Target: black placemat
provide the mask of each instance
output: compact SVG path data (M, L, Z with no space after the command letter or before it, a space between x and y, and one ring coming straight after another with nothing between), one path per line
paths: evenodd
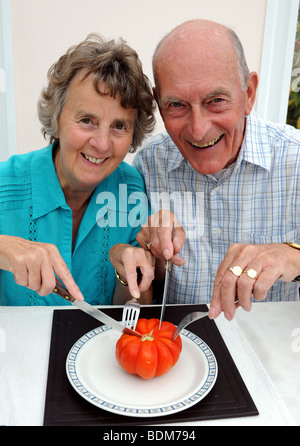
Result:
M169 423L182 423L186 421L194 421L258 415L257 409L223 340L215 323L206 317L189 325L187 329L197 335L212 349L218 364L218 375L216 383L208 395L197 404L183 411L165 416L144 418L119 415L103 410L86 401L73 389L66 375L65 365L67 356L74 343L83 335L102 324L80 310L54 310L50 352L44 419L44 426L72 426L76 425L103 426L130 426ZM208 307L201 305L184 305L182 306L166 306L165 319L177 325L184 315L192 311L206 311ZM142 307L140 317L160 317L160 307ZM113 308L102 310L119 321L122 316L122 308Z

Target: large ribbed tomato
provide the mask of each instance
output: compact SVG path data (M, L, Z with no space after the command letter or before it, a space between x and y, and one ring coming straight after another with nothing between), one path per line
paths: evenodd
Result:
M172 323L163 321L159 331L159 319L151 318L153 319L139 319L136 327L136 331L143 335L141 338L127 334L123 334L118 341L116 345L116 357L118 362L127 372L138 375L144 379L148 379L165 374L175 365L180 355L182 348L182 343L179 335L173 342L174 332L176 328Z

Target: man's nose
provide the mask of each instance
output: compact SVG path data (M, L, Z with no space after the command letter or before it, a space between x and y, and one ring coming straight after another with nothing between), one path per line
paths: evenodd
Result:
M210 118L205 110L203 112L199 106L192 108L191 112L189 124L190 126L190 131L192 136L195 141L201 141L206 138L205 137L207 133L210 129L212 125L211 118Z

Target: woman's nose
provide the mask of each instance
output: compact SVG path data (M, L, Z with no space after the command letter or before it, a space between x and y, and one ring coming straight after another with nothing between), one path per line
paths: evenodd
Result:
M105 151L109 149L111 144L110 131L110 129L102 128L104 127L100 127L96 130L94 130L93 134L89 140L90 145L96 149L98 150Z

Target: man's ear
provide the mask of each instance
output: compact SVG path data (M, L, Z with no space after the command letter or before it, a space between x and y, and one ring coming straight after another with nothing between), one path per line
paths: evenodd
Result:
M246 93L247 97L245 111L245 115L249 115L250 114L255 102L258 85L259 81L258 76L256 72L251 72L248 77L247 84L247 91Z
M153 87L153 95L157 103L160 113L161 113L161 111L159 97L156 87Z
M162 112L161 103L159 95L157 88L153 87L153 95L156 101L159 111L161 117L164 122L164 120Z

